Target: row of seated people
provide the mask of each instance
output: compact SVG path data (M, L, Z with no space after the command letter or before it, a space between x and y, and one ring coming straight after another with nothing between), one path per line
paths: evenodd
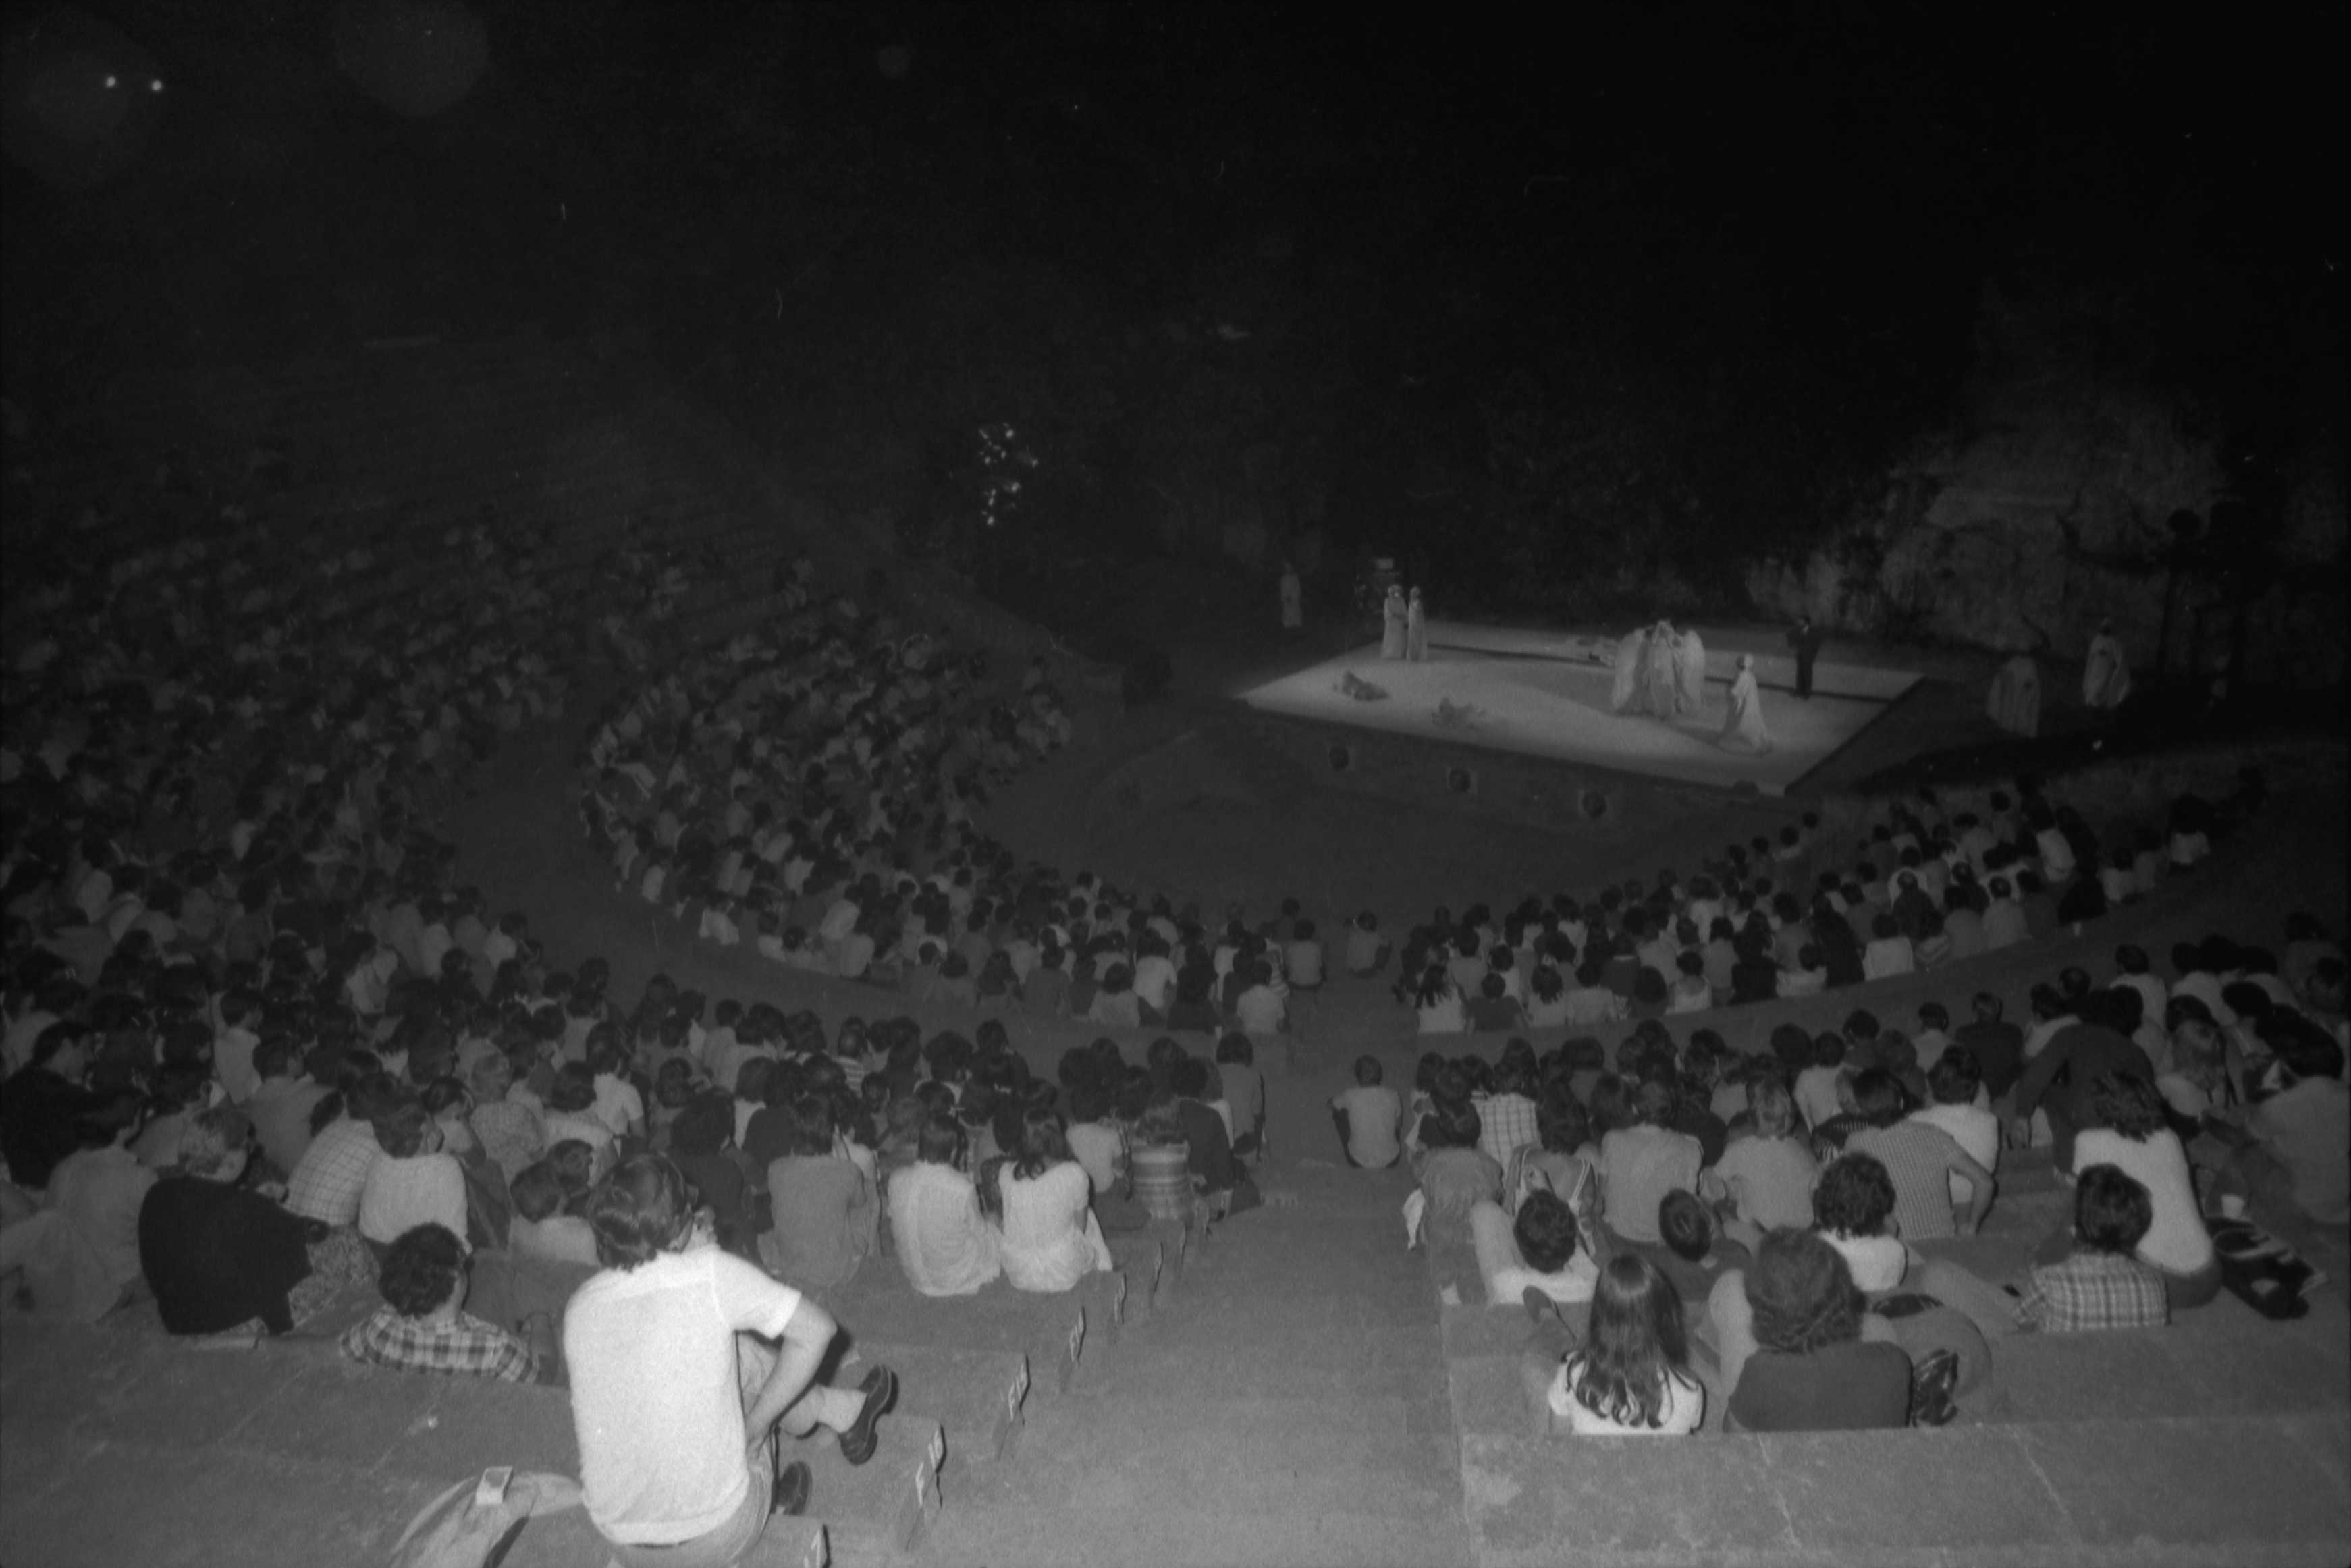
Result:
M1823 851L1816 829L1785 828L1780 843L1731 844L1693 876L1665 871L1653 883L1606 887L1592 899L1524 900L1499 919L1482 904L1456 917L1445 909L1406 935L1394 995L1414 1009L1422 1034L1583 1028L1800 997L1925 970L2046 937L2144 897L2210 855L2213 832L2241 821L2263 797L2256 773L2219 809L2189 794L2171 804L2168 836L2141 828L2127 845L2101 857L2097 836L2073 809L2044 800L2035 780L2022 780L2018 801L1993 790L1981 815L1964 809L1948 817L1934 797L1892 803L1851 862L1804 877Z
M2224 1260L2214 1231L2241 1232L2246 1208L2271 1222L2339 1228L2351 1220L2351 1129L2343 1079L2342 959L2314 933L2297 946L2306 968L2304 998L2281 1004L2258 988L2223 1033L2192 995L2170 1000L2171 1042L2161 1068L2124 1028L2140 1006L2127 968L2106 988L2071 998L2056 1028L2030 1037L1988 1015L1941 1046L1923 1076L1914 1043L1858 1014L1843 1036L1776 1040L1774 1054L1730 1063L1704 1030L1677 1052L1659 1025L1626 1043L1624 1075L1607 1071L1596 1041L1572 1041L1541 1057L1519 1040L1499 1061L1428 1059L1409 1108L1367 1057L1332 1107L1351 1165L1415 1164L1424 1228L1473 1247L1489 1301L1598 1307L1609 1272L1646 1299L1662 1288L1690 1308L1731 1392L1753 1352L1750 1271L1779 1234L1815 1230L1841 1258L1851 1289L1897 1315L1862 1322L1980 1384L1997 1339L2022 1330L2144 1325L2206 1304L2221 1288ZM2001 1149L2032 1141L2037 1124L2083 1202L2087 1171L2101 1168L2098 1223L2077 1222L2043 1240L2030 1275L1992 1284L1935 1255L1938 1239L1971 1233L1992 1202ZM2273 1246L2231 1284L2259 1311L2293 1316L2311 1272ZM2110 1242L2117 1193L2143 1218L2119 1250ZM1976 1047L2019 1070L1995 1096ZM1562 1423L1583 1421L1552 1397ZM1749 1411L1750 1427L1782 1417Z
M632 1149L664 1152L687 1172L724 1244L812 1292L845 1285L885 1235L882 1193L946 1137L983 1225L930 1262L904 1224L889 1226L909 1274L926 1293L960 1294L1002 1274L1019 1289L1062 1291L1108 1259L1101 1233L1248 1206L1255 1193L1237 1158L1254 1152L1264 1121L1264 1088L1246 1037L1229 1036L1208 1062L1165 1038L1132 1067L1107 1039L1064 1060L1056 1084L1035 1082L999 1021L925 1041L911 1019L847 1020L830 1047L815 1018L723 1001L705 1028L701 999L658 977L627 1018L602 999L603 967L592 961L556 1003L525 936L523 992L496 1004L417 972L397 977L381 1016L371 1019L297 945L277 946L259 988L205 992L197 969L158 982L162 1021L109 1007L53 973L39 993L30 1064L0 1090L0 1143L26 1213L42 1194L105 1269L65 1310L88 1317L152 1291L172 1333L284 1332L305 1303L287 1293L306 1277L290 1252L245 1281L207 1271L206 1259L247 1255L212 1238L182 1260L196 1267L188 1290L163 1290L143 1256L139 1217L158 1176L180 1172L192 1127L216 1110L242 1116L255 1158L226 1179L249 1177L318 1243L349 1233L376 1253L424 1223L527 1261L593 1267L594 1249L578 1218L596 1183ZM1055 1232L1027 1183L1054 1166L1053 1193L1076 1186L1083 1224ZM318 1291L350 1281L349 1247L316 1269ZM553 1305L541 1293L506 1314L514 1328ZM282 1221L263 1229L282 1245L292 1234Z

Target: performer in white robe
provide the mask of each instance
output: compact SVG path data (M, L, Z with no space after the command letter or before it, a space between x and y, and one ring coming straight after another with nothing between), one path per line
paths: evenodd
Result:
M1675 653L1677 685L1677 713L1694 716L1703 712L1706 669L1706 652L1701 638L1694 629L1681 632Z
M1751 655L1740 655L1738 672L1730 689L1726 724L1717 742L1722 748L1761 754L1771 750L1772 744L1764 721L1760 698L1760 690Z
M2083 681L2084 701L2090 708L2110 710L2118 707L2128 696L2131 687L2130 672L2121 645L2115 634L2112 622L2104 622L2087 647Z
M2030 653L2020 653L2001 667L1991 685L1987 711L1994 723L2010 733L2027 737L2037 736L2041 704L2040 681L2036 664Z
M1612 711L1618 714L1639 712L1641 677L1646 663L1646 648L1649 632L1644 627L1626 634L1618 643L1614 663L1614 680L1611 701Z
M1425 662L1427 656L1426 618L1421 589L1416 586L1410 590L1407 604L1405 658L1412 662Z
M1646 654L1643 679L1645 710L1660 718L1671 718L1677 711L1678 689L1676 667L1677 635L1669 622L1663 619L1651 629Z
M1286 632L1302 629L1302 586L1294 564L1284 561L1280 578L1279 593L1280 626Z
M1402 660L1405 653L1406 624L1406 606L1401 586L1390 585L1383 607L1383 636L1381 656L1386 660Z

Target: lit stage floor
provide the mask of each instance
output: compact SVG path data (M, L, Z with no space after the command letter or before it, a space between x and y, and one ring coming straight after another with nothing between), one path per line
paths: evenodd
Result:
M1698 630L1708 649L1708 684L1703 712L1671 721L1610 711L1615 635L1592 636L1430 622L1426 663L1384 662L1372 643L1240 693L1240 701L1263 712L1725 788L1748 782L1765 794L1782 794L1848 742L1921 678L1914 672L1826 662L1816 664L1813 699L1793 696L1793 657L1769 633ZM1729 684L1740 652L1754 653L1772 750L1761 756L1722 749L1714 743L1724 725ZM1361 701L1340 689L1348 673L1387 692L1383 700Z

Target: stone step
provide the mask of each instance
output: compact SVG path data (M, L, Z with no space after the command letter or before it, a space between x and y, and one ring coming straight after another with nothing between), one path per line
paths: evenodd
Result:
M1864 1563L2142 1563L2150 1562L2341 1563L2351 1551L2351 1416L2324 1415L1759 1436L1563 1440L1473 1436L1462 1438L1464 1506L1480 1568L1707 1560L1823 1565Z
M1094 1332L1110 1324L1114 1295L1093 1294L1103 1287L1056 1295L1029 1295L998 1284L971 1297L926 1298L914 1293L897 1277L894 1287L878 1277L874 1264L889 1263L888 1274L895 1276L894 1260L871 1259L851 1289L837 1293L830 1307L852 1337L869 1337L878 1342L951 1349L1019 1354L1026 1357L1036 1390L1054 1394L1067 1388ZM1123 1276L1095 1276L1104 1285Z
M823 1375L828 1385L852 1389L875 1364L890 1366L899 1379L899 1406L937 1422L947 1434L949 1467L992 1462L1008 1458L1019 1436L1032 1380L1026 1357L1016 1352L969 1351L861 1339L840 1347Z
M1272 1365L1343 1370L1423 1362L1434 1364L1438 1342L1426 1326L1383 1323L1314 1322L1284 1317L1270 1322L1252 1322L1241 1332L1229 1315L1194 1314L1187 1309L1152 1324L1148 1338L1137 1335L1137 1359L1176 1359L1194 1363L1203 1382L1225 1387L1245 1387L1246 1379Z
M1070 1400L1040 1416L1023 1435L1020 1462L1008 1471L1008 1500L1045 1511L1076 1507L1154 1509L1179 1498L1196 1513L1202 1499L1238 1511L1405 1517L1455 1506L1455 1452L1451 1437L1392 1427L1287 1430L1260 1435L1238 1420L1212 1419L1207 1427L1157 1419L1155 1406L1121 1400L1100 1403Z
M1089 1392L1136 1402L1144 1407L1160 1399L1238 1397L1310 1400L1395 1397L1443 1401L1444 1374L1432 1347L1424 1354L1399 1360L1365 1358L1353 1364L1311 1363L1236 1343L1228 1354L1212 1351L1183 1355L1120 1356L1110 1363L1098 1382L1089 1381Z
M1285 1568L1467 1568L1472 1561L1457 1507L1450 1504L1416 1517L1217 1507L1132 1505L1081 1500L1041 1517L1023 1502L987 1502L950 1507L924 1549L923 1562L931 1568L997 1568L1015 1563L1025 1568L1102 1568L1106 1563L1148 1563L1155 1568L1232 1568L1236 1564L1281 1564ZM841 1568L864 1568L843 1558Z

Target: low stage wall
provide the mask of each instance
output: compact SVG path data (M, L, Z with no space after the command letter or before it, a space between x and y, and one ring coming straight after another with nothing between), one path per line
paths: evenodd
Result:
M1236 704L1235 725L1254 743L1275 753L1317 784L1416 806L1463 811L1552 831L1610 832L1627 823L1641 823L1668 805L1677 813L1735 799L1742 807L1782 807L1792 821L1803 807L1750 789L1716 789L1591 766L1514 754L1434 738L1405 737L1296 717L1264 716Z

